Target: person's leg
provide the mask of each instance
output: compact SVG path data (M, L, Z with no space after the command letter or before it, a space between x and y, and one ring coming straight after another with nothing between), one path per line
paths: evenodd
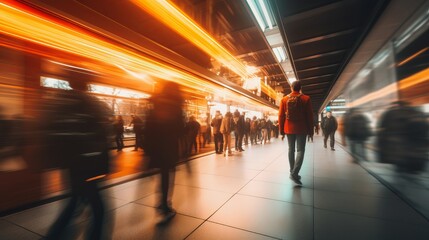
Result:
M86 182L85 190L85 194L87 198L92 209L93 215L92 225L89 230L88 239L95 239L93 240L101 239L103 227L104 215L104 204L98 190L97 183L94 181L89 181L91 182Z
M330 140L330 145L331 149L334 149L335 139L335 131L334 131L329 134Z
M168 194L170 183L169 174L169 170L167 167L163 167L160 169L161 179L161 196L159 208L163 211L165 212L167 211L169 207L168 198Z
M326 134L323 135L324 147L325 148L327 148L327 141L329 134L324 133Z
M223 144L224 142L223 147L223 151L225 155L227 153L228 143L227 134L223 134Z
M72 195L69 201L66 206L57 219L50 228L47 234L46 239L49 240L54 240L61 239L61 235L67 227L73 216L80 197L80 185L76 180L72 179L70 179L71 189L71 195Z
M305 151L306 139L306 135L304 134L298 134L297 136L296 134L297 152L296 158L295 161L295 165L293 170L291 175L298 176L300 170L303 163L304 155Z
M295 165L295 147L296 135L294 134L287 134L288 148L288 158L290 165L290 172L291 174L293 170Z
M222 153L224 146L224 139L223 134L219 133L220 147L221 148L219 148Z
M232 154L231 146L232 138L231 134L227 134L227 140L228 154Z

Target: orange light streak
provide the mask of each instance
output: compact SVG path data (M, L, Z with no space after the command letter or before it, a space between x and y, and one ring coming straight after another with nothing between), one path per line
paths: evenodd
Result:
M424 52L429 49L429 47L427 47L421 50L409 57L404 60L397 65L398 67L401 66L410 61Z
M177 7L168 1L164 0L132 0L133 3L153 16L159 21L162 22L183 37L191 42L196 46L223 64L237 74L243 78L250 78L254 75L246 70L246 66L242 63L205 31L195 22ZM270 87L267 86L262 89L266 93L271 97L275 99L276 95L274 90Z
M149 75L161 79L178 82L180 84L201 91L209 89L209 93L213 93L217 90L225 88L209 82L192 74L141 55L124 48L112 44L89 34L76 28L67 27L51 19L47 19L27 9L23 10L15 6L15 2L7 1L10 5L4 2L0 3L0 33L16 38L21 39L54 49L82 56L86 58L109 64L112 66L123 66L130 71L137 72L144 72ZM241 95L228 88L227 97L232 100ZM261 105L255 100L248 99L248 104L255 105Z

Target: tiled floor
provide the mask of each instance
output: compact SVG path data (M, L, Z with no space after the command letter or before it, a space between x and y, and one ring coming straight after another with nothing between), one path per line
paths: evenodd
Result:
M156 210L158 175L133 181L103 190L103 196L109 204L106 220L106 238L121 239L289 239L305 240L310 239L375 239L429 239L429 222L358 165L354 164L347 153L340 148L334 152L323 148L321 138L315 135L315 142L307 144L305 158L301 172L303 185L298 187L288 178L289 168L287 157L287 144L279 139L265 145L249 146L242 152L229 157L214 154L199 158L177 168L175 186L172 198L174 207L178 213L168 224L160 226L156 224L159 218ZM64 200L23 211L0 219L0 239L41 239L60 210ZM88 224L89 211L83 210L81 216L74 221L75 225L69 228L69 238L83 239L83 230Z

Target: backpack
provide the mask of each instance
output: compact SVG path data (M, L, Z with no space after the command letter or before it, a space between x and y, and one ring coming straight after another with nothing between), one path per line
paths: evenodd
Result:
M286 112L286 119L293 121L301 120L303 118L302 113L302 102L300 96L301 98L302 94L301 92L300 94L296 96L292 96L291 94L287 95L288 97L288 99L286 105L287 105Z

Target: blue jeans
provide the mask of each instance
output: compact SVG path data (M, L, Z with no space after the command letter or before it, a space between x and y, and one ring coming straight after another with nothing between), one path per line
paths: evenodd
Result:
M287 134L288 146L289 146L288 155L290 166L290 173L295 176L298 175L299 172L303 163L304 155L305 151L306 139L307 135L305 134ZM296 147L297 154L295 158L295 145Z

